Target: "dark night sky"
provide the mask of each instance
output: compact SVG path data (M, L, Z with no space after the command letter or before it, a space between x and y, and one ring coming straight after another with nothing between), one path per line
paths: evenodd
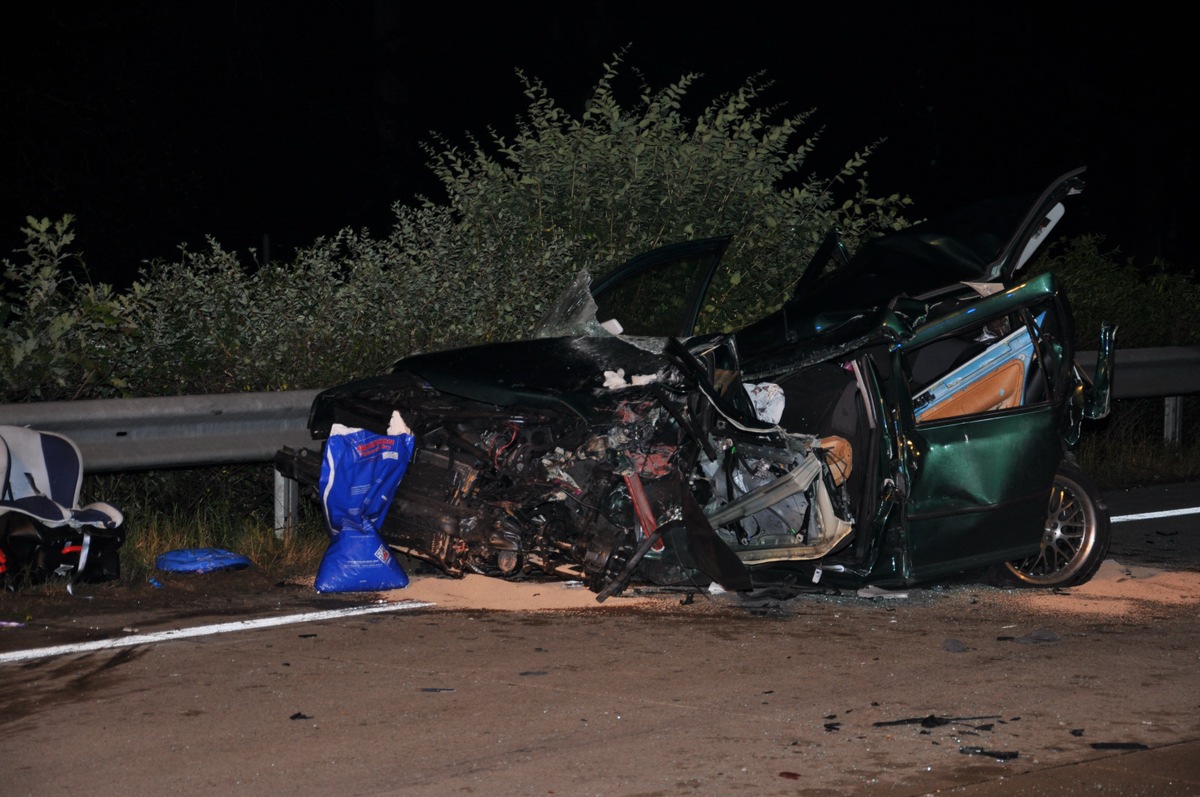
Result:
M762 69L775 83L768 97L794 111L817 108L815 123L825 126L816 166L832 171L855 150L883 136L889 140L870 164L870 183L878 192L909 192L922 216L986 195L1036 190L1072 167L1088 165L1088 211L1074 229L1097 231L1141 257L1161 255L1191 269L1182 227L1197 210L1192 188L1197 131L1192 83L1182 66L1194 47L1182 21L1155 12L1102 10L1095 4L889 4L876 11L861 4L843 4L845 10L799 10L797 20L776 19L756 4L528 3L482 12L455 5L425 10L401 3L227 2L77 4L48 1L4 27L0 92L6 121L0 128L0 155L6 189L0 203L0 245L12 251L25 216L76 214L80 248L96 276L128 275L143 259L172 256L178 243L200 246L207 234L237 252L260 246L267 232L274 257L345 226L386 229L392 202L436 191L417 143L435 130L461 141L463 132L505 127L525 107L515 68L545 80L556 100L577 114L604 61L628 43L626 62L659 88L688 71L705 74L691 95L706 101Z

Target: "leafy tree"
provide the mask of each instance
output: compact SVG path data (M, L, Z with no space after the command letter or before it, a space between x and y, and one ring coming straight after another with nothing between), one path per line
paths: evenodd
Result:
M1122 348L1191 345L1200 344L1200 326L1191 313L1179 309L1200 306L1200 285L1189 275L1171 269L1163 262L1156 260L1140 267L1114 247L1107 245L1103 236L1093 234L1064 239L1033 264L1034 272L1053 271L1065 284L1075 318L1079 348L1095 348L1100 322L1108 321L1118 325L1117 344Z
M122 295L71 275L72 220L30 222L26 263L4 263L9 286L0 317L12 359L0 382L7 400L249 391L323 386L384 370L398 357L420 350L522 337L580 268L600 272L639 252L668 242L720 234L735 237L715 289L736 312L708 319L711 327L731 326L780 304L827 229L837 225L851 242L903 225L907 197L872 198L866 186L865 164L875 145L856 151L834 175L820 176L805 170L820 131L799 139L813 113L785 114L761 103L770 84L755 76L690 117L684 110L701 76L689 74L661 90L642 85L627 109L618 96L623 54L608 63L581 113L573 116L554 101L540 81L518 74L529 103L511 139L493 132L459 147L440 137L426 147L431 167L447 193L444 200L394 205L393 227L384 236L346 229L300 250L291 264L248 265L213 239L203 251L181 250L178 260L152 263Z
M778 115L779 108L759 106L770 84L755 75L729 95L716 98L692 120L681 110L701 77L691 73L659 91L643 84L637 99L627 110L618 98L621 54L606 66L582 113L574 117L553 100L542 82L519 73L530 105L511 140L492 131L488 144L473 138L462 148L440 138L425 148L465 232L482 240L508 240L506 282L529 299L518 305L525 320L545 297L544 287L569 279L570 270L559 263L539 263L538 253L561 246L573 255L572 267L601 271L639 252L674 241L719 235L735 236L715 292L739 311L722 322L724 327L779 306L829 228L838 227L852 247L858 240L907 225L901 213L911 200L897 195L877 199L869 194L864 166L875 144L854 153L835 175L823 176L804 171L820 131L798 141L813 112ZM554 274L543 274L538 265L552 267Z
M81 260L72 250L75 235L71 227L73 219L69 215L53 223L48 219L26 218L24 259L17 263L3 259L4 289L0 296L0 348L5 358L0 374L4 401L61 400L89 397L107 389L124 386L102 342L118 338L128 330L122 320L124 304L108 285L89 282Z

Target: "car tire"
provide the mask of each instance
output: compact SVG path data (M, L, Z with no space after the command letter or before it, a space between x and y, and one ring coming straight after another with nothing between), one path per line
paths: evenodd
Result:
M1108 510L1095 484L1073 464L1064 461L1056 474L1047 513L1040 551L1031 557L1006 563L999 568L1001 580L1010 585L1049 588L1069 587L1084 583L1094 576L1108 553L1110 541L1110 523Z

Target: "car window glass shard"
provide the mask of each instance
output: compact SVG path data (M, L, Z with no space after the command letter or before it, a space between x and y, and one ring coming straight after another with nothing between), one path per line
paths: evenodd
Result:
M857 393L865 416L868 428L872 430L876 428L877 424L874 405L868 398L871 394L868 390L864 380L863 371L858 362L852 362L850 365L850 371L854 375L857 389Z
M821 244L793 288L792 294L793 298L802 295L807 288L816 282L822 275L847 264L850 259L850 254L837 229L835 228L828 231Z
M986 297L991 296L1003 290L1004 286L1000 283L992 282L981 282L968 281L961 283L975 292L981 297Z
M576 275L544 313L535 326L531 338L547 338L580 335L620 334L619 330L614 331L605 327L597 322L596 306L591 294L591 277L585 269Z
M600 279L593 285L592 294L598 306L597 319L602 323L615 319L623 327L625 334L637 336L689 336L693 334L703 301L712 281L713 275L731 240L725 236L687 241L661 247L633 258Z

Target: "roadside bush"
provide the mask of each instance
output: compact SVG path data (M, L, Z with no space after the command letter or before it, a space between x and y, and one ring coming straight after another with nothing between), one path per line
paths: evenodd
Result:
M121 296L87 281L72 255L71 220L30 222L24 262L4 262L7 285L1 317L12 360L0 383L5 401L272 390L323 386L383 370L400 356L422 350L522 337L580 268L601 272L638 252L672 241L727 234L736 236L717 287L736 311L712 323L723 327L781 303L825 232L836 225L850 241L904 225L905 197L872 198L866 186L865 164L874 146L855 151L837 173L823 177L804 170L818 133L797 142L812 113L782 115L760 104L769 85L756 76L690 118L681 110L700 78L689 74L662 90L641 85L628 108L617 98L623 54L605 66L585 108L574 116L552 101L542 83L519 74L529 104L511 141L493 132L485 144L472 137L464 150L441 138L426 147L431 167L446 191L446 200L394 205L394 224L384 237L347 229L299 251L292 263L250 264L212 239L202 251L182 250L177 260L151 264Z
M1200 344L1200 324L1188 309L1200 304L1200 287L1190 275L1171 270L1159 260L1140 267L1098 235L1084 235L1063 241L1034 264L1034 271L1053 270L1066 285L1076 323L1077 346L1082 349L1096 348L1101 321L1117 323L1117 349ZM1114 400L1109 418L1089 429L1083 438L1079 454L1082 465L1105 487L1126 486L1191 480L1200 477L1200 400L1190 396L1184 403L1182 445L1165 443L1163 430L1164 402L1162 398ZM1119 355L1116 378L1120 379Z
M1146 398L1115 400L1109 417L1092 428L1086 429L1078 453L1080 464L1105 489L1200 480L1200 397L1190 396L1184 398L1181 409L1183 422L1180 444L1172 444L1164 440L1164 400L1160 398Z
M1191 275L1170 269L1167 264L1157 260L1143 267L1123 256L1118 248L1106 246L1105 237L1098 235L1080 235L1060 242L1033 264L1034 273L1053 271L1065 284L1075 319L1079 349L1096 348L1101 321L1109 321L1118 325L1117 346L1121 348L1191 345L1200 344L1200 323L1188 308L1200 307L1200 286Z
M107 285L90 283L81 259L71 251L74 240L70 215L52 224L48 219L27 219L24 258L16 263L3 259L4 289L0 296L0 345L6 358L0 372L0 399L9 402L40 400L67 400L111 393L125 387L107 343L130 331L124 319L125 302Z
M711 323L726 328L781 304L829 228L838 227L852 248L861 239L905 226L906 196L872 197L867 187L865 166L875 144L852 153L837 174L821 175L804 171L820 130L798 141L813 112L782 115L760 104L770 84L754 76L729 95L718 97L691 119L682 110L702 76L689 74L662 90L641 84L634 102L623 106L617 89L623 57L619 54L605 68L582 113L576 117L555 103L542 82L521 75L529 105L512 140L493 132L486 143L474 138L461 148L441 138L425 149L463 227L482 240L511 240L506 285L535 288L512 295L511 307L524 322L503 329L499 337L525 331L542 303L580 267L599 273L638 253L674 241L722 235L735 236L713 290L733 312ZM566 264L537 257L557 245L566 246L572 259Z

